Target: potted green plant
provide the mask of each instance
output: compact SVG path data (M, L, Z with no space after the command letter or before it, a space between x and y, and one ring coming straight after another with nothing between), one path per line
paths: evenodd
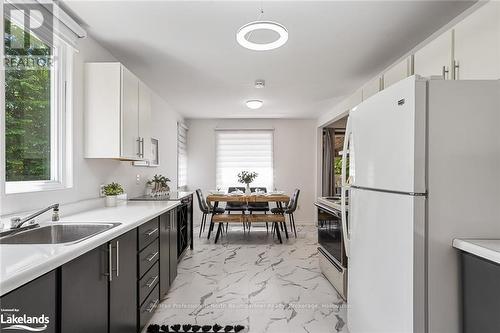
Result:
M152 187L151 191L151 195L162 194L168 194L170 190L168 183L168 182L172 181L170 179L164 176L155 174L153 178L146 183L147 185Z
M103 189L106 197L106 199L105 203L106 207L113 207L117 205L117 196L124 193L124 191L121 185L117 183L113 182L112 183L105 185Z
M242 172L238 173L238 182L246 184L245 194L251 194L250 185L255 179L258 175L258 173L254 172L244 171L240 171Z

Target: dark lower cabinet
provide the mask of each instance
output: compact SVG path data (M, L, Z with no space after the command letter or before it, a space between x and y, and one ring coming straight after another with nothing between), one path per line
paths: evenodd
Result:
M463 333L500 333L500 264L462 251L461 257L462 269L462 283Z
M108 260L108 245L103 245L61 266L61 332L82 333L107 333L108 329Z
M136 281L137 269L136 253L137 249L137 230L134 229L108 243L97 248L77 258L61 267L61 332L82 333L119 333L135 333L137 329L137 285Z
M170 218L171 224L170 222L169 252L170 250L169 257L170 257L169 264L169 279L170 285L172 284L177 275L177 271L178 249L178 227L177 210L173 208L170 212Z
M137 230L135 229L110 242L112 251L112 267L111 271L112 275L109 284L109 333L135 333L137 330L136 306L137 298L137 285L136 281L137 269L137 260L135 260L137 251Z
M47 327L43 332L56 333L131 333L140 332L148 322L159 303L160 299L166 295L170 286L177 275L177 264L179 256L177 208L171 210L105 244L98 247L63 265L57 269L30 282L0 298L3 317L23 315L48 318ZM2 323L1 331L7 329L9 323ZM19 309L19 312L10 312L9 309ZM182 212L189 214L190 210Z
M159 288L158 283L153 290L148 296L139 309L139 332L141 332L153 315L159 303Z
M170 238L171 212L166 212L160 216L160 223L159 227L160 231L159 239L160 245L160 256L159 260L160 280L160 297L163 298L167 293L170 286Z
M46 329L41 331L48 333L54 333L58 332L57 300L57 282L56 271L52 271L14 290L0 298L1 312L3 322L0 326L0 331L20 331L15 329L9 330L8 327L15 325L9 322L15 318L25 316L38 318L40 323L36 324L23 324L31 328L42 328L47 325Z

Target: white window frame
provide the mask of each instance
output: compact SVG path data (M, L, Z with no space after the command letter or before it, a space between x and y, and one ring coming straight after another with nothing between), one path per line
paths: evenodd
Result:
M276 182L275 181L275 129L271 128L241 128L237 129L225 128L218 128L214 130L215 139L214 137L215 143L215 152L216 156L215 163L215 182L217 187L224 185L222 184L218 184L217 174L218 172L218 150L217 133L220 132L269 132L271 135L271 159L272 165L271 169L272 171L271 184L269 184L268 191L273 191L275 187ZM246 185L237 183L236 178L234 181L234 186L239 186L243 187ZM226 190L223 187L222 190ZM249 171L254 171L252 170L246 170Z
M5 180L4 195L33 192L59 190L73 187L73 174L72 169L73 163L72 146L73 148L72 129L72 88L73 58L75 50L62 40L54 36L54 48L55 70L51 70L51 83L51 155L50 159L51 167L51 176L49 180L31 181L6 181L6 170L5 149L2 149L3 160L2 175ZM3 74L1 78L2 93L5 97L5 77ZM2 142L5 142L5 138L2 138ZM2 57L3 55L3 44L2 46Z
M187 154L187 147L188 143L187 141L188 129L187 125L182 122L178 122L177 125L177 188L181 190L186 190L188 185L187 166L188 155ZM185 171L184 169L185 177L185 183L181 183L181 178L179 177L180 173L180 159L181 151L179 142L180 140L181 130L185 131L184 132L186 142L185 143L184 155L185 157Z

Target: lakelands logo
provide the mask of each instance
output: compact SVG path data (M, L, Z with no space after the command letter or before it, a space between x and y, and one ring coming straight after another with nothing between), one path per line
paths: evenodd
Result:
M43 314L39 316L17 315L13 313L6 314L2 313L0 317L1 330L22 330L34 332L41 332L46 330L50 322L50 318Z

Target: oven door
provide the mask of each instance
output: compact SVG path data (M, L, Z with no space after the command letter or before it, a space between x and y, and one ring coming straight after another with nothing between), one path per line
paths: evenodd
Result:
M344 247L342 227L341 216L341 212L332 208L326 207L320 204L316 204L318 211L318 243L337 264L344 268L347 268L347 258Z

